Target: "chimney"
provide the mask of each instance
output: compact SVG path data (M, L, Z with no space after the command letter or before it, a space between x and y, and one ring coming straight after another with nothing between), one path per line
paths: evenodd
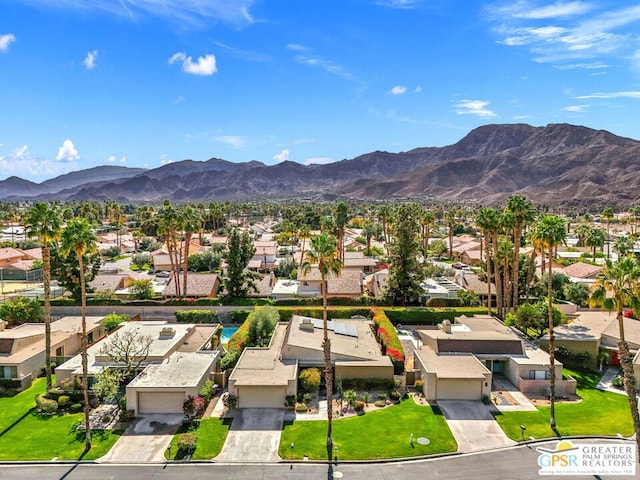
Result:
M447 319L445 319L442 323L442 331L445 333L450 334L451 332L451 322Z
M315 327L314 323L313 323L312 319L308 318L301 318L299 326L300 326L300 330L313 332Z

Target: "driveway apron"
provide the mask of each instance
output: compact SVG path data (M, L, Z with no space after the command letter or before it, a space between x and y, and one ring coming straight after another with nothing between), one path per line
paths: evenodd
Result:
M458 444L458 452L471 452L515 445L516 442L507 437L494 418L489 407L478 401L448 400L438 400L438 404Z
M121 436L106 455L100 458L100 462L161 462L165 461L164 453L171 442L174 434L178 429L183 418L183 414L150 414L137 419Z
M275 462L281 460L278 450L284 417L284 409L237 409L221 453L214 460L222 462Z

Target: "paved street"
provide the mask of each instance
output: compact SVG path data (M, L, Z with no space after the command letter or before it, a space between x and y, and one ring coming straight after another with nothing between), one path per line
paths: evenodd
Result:
M0 479L23 480L88 480L152 478L156 480L208 480L212 478L261 480L300 479L325 479L340 478L352 480L388 480L401 478L408 480L440 479L471 480L505 480L509 479L528 480L540 480L537 462L539 454L535 447L555 448L558 443L554 441L525 446L517 446L498 451L449 456L445 458L396 463L358 464L340 464L330 467L324 464L297 463L292 466L287 462L276 464L229 465L212 463L135 465L60 464L48 462L32 465L0 465ZM630 476L596 477L562 476L566 480L581 478L623 480L635 478ZM622 443L622 441L608 439L606 443ZM594 443L589 440L580 440L580 443Z

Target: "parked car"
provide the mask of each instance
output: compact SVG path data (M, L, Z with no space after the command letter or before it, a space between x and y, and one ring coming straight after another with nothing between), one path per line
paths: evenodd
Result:
M155 276L159 278L168 278L170 275L171 274L167 271L160 271L156 273Z
M456 262L452 264L452 268L457 269L468 269L468 265L461 262Z

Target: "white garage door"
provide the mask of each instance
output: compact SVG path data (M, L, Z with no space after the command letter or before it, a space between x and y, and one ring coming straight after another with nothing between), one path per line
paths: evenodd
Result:
M140 414L165 413L183 413L183 403L185 399L185 394L182 390L181 392L138 392L138 410Z
M238 388L238 404L239 408L284 408L285 396L285 387L245 387L247 386Z
M437 385L437 399L466 400L478 400L482 398L482 380L457 380L439 379Z

